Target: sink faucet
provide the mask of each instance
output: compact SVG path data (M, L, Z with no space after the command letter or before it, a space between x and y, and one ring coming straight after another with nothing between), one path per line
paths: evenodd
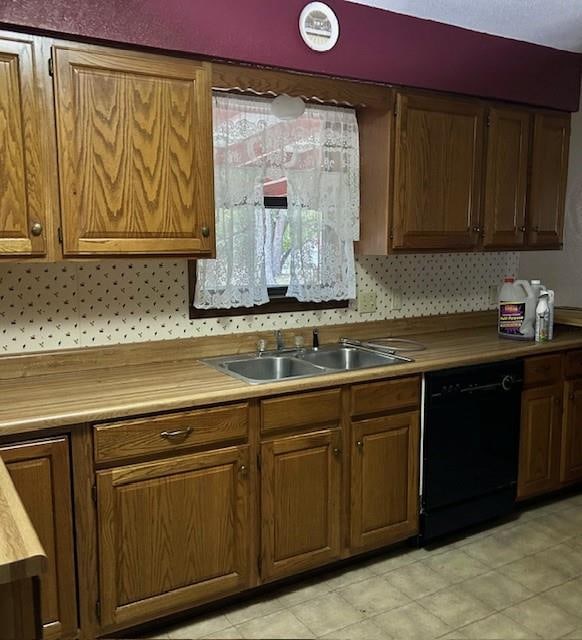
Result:
M282 331L279 329L274 331L275 338L276 342L276 351L280 351L284 350L284 339Z
M314 349L318 349L319 347L319 331L318 327L313 329L313 333L312 348Z

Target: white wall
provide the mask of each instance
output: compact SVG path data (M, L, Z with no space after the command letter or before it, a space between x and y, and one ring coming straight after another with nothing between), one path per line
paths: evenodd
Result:
M520 277L528 279L539 278L549 287L556 291L557 305L582 307L582 110L573 115L570 148L568 182L566 206L565 238L563 251L554 251L523 253L520 262Z

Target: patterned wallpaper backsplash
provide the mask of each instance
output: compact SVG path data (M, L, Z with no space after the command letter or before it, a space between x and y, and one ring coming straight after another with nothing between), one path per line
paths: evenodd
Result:
M504 275L517 275L519 260L518 253L477 253L473 254L443 254L361 258L357 265L358 289L377 293L377 310L373 313L360 314L354 301L347 309L225 318L190 320L188 316L187 260L153 260L129 262L104 261L92 263L0 264L0 354L6 354L220 334L355 322L491 309L489 287L500 283ZM393 310L393 292L402 300L401 310Z

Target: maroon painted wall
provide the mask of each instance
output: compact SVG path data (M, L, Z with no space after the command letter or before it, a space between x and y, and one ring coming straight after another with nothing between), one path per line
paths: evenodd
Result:
M354 4L343 0L328 0L340 19L340 39L334 50L323 54L310 51L301 40L297 29L298 16L306 0L0 0L0 24L72 36L124 43L345 77L450 91L575 111L579 102L581 59L580 55Z

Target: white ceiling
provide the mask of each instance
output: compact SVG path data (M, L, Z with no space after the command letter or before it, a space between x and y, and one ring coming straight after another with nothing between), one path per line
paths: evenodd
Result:
M582 52L582 0L348 0L401 13L455 25L478 31L541 44L559 49Z

